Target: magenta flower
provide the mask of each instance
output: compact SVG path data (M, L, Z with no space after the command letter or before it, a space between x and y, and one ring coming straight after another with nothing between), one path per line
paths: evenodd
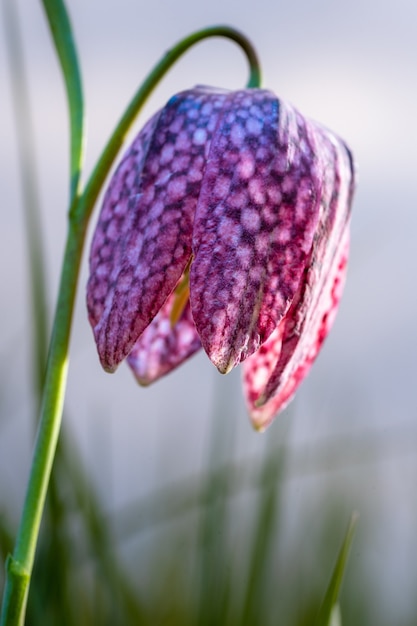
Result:
M175 96L143 128L123 159L109 185L93 239L90 258L90 276L87 289L88 310L102 366L112 372L126 357L140 384L149 384L176 367L202 347L221 374L243 361L243 380L247 406L255 426L262 430L289 401L317 355L334 319L344 281L348 252L348 227L354 175L351 154L343 142L323 127L302 117L293 107L266 90L253 89L234 92L198 87Z

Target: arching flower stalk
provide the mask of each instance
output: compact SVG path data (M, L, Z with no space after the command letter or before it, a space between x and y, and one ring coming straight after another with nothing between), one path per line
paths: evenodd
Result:
M175 96L143 128L122 160L109 185L93 239L90 257L90 276L87 289L88 310L102 366L111 372L126 358L140 384L149 384L176 367L202 347L222 374L243 362L243 386L249 412L256 428L263 430L289 401L307 373L329 331L340 300L348 258L349 219L354 180L352 158L347 146L327 129L301 116L296 109L267 90L252 89L230 92L200 86Z

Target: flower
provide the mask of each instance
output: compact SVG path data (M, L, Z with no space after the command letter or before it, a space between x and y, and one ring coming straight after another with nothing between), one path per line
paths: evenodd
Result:
M248 409L255 427L263 430L289 401L315 359L333 321L344 282L348 252L348 228L354 176L351 154L345 144L327 129L302 117L293 106L266 90L250 89L233 92L199 86L174 96L143 128L122 160L109 185L92 242L87 297L88 311L103 368L112 372L126 357L140 384L149 384L176 367L202 347L221 373L226 373L243 360L243 382Z

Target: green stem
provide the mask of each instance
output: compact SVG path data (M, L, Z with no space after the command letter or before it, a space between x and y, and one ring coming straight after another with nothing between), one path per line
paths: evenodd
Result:
M83 158L84 132L84 108L81 75L69 17L63 0L42 0L58 57L60 62L65 84L69 111L70 131L70 199L72 203L79 193Z
M51 341L38 431L30 475L13 557L9 557L6 564L6 581L0 626L22 626L41 519L60 428L68 367L68 352L74 305L86 230L95 202L107 175L129 129L151 92L179 57L195 44L205 38L219 36L231 39L240 45L248 59L250 67L248 86L258 85L260 78L259 62L251 44L241 33L229 27L218 26L199 31L180 42L166 54L150 73L136 93L105 148L82 195L78 198L75 190L79 184L76 162L81 163L81 141L77 150L71 149L72 155L78 151L78 159L71 159L71 208L69 216L69 228L62 268L59 292ZM69 22L61 0L44 0L57 48L60 54L71 110L72 86L80 85L79 80L65 74L75 71L79 75ZM71 118L71 137L76 138L82 123L82 116L76 116ZM65 46L73 51L67 60ZM82 98L77 101L82 108Z
M1 625L23 624L24 612L41 519L60 427L65 390L68 361L68 348L72 315L84 237L84 230L70 226L63 266L53 334L51 340L40 420L25 501L13 556L8 559L4 604Z

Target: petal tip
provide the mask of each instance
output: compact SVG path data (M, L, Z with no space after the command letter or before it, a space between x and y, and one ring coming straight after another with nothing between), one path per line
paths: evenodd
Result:
M143 378L139 378L139 377L134 375L136 381L139 386L145 388L150 386L153 381Z
M236 356L233 350L228 346L210 346L206 347L202 341L203 348L205 349L207 355L212 363L217 369L219 373L225 375L231 372L240 362L240 361Z
M234 367L235 364L233 362L229 362L225 364L224 363L216 364L215 362L215 365L220 374L225 375L229 374Z
M106 373L113 374L116 370L118 366L116 365L109 365L105 363L101 362L101 364L103 368Z
M261 434L265 432L267 428L268 425L264 424L263 422L259 422L252 420L252 422L251 422L253 427L256 432Z

